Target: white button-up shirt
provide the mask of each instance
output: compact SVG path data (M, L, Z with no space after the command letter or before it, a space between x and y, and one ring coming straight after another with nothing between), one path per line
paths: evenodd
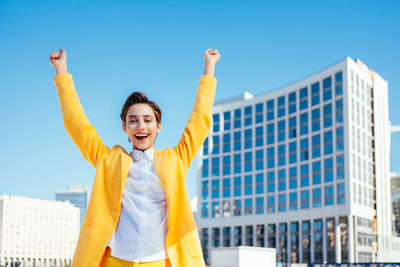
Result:
M147 262L167 259L165 240L167 232L166 215L167 207L166 196L160 181L154 169L154 149L151 148L143 152L139 150L133 150L133 161L130 167L123 194L121 212L117 227L108 245L111 249L111 255L118 258L135 262Z

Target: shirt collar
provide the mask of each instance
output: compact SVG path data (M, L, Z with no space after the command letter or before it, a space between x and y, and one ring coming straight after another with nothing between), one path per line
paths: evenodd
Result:
M144 151L144 152L140 150L134 149L133 149L132 153L134 161L135 160L145 159L150 161L154 159L154 149L153 147Z

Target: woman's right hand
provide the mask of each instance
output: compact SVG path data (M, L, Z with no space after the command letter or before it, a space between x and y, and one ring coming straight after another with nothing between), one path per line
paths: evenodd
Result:
M68 73L67 64L67 58L66 51L63 49L61 47L59 52L52 52L50 55L49 63L55 68L57 75L62 74Z

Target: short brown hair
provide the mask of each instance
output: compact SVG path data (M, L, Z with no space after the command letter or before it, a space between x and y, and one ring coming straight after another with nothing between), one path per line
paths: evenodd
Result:
M126 121L127 112L132 105L139 104L148 104L152 109L155 115L156 120L159 125L161 123L161 119L162 113L160 108L155 102L151 101L149 101L147 97L144 93L140 92L134 92L126 99L125 103L122 108L120 116L124 124Z

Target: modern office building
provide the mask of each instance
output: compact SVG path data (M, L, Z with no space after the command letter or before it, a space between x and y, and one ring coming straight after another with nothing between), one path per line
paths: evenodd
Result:
M359 60L345 59L301 80L279 89L255 97L248 93L214 104L213 119L210 132L202 147L198 163L198 201L199 205L197 221L205 259L209 262L209 248L244 245L277 248L277 262L291 263L380 262L399 261L400 243L392 234L390 183L389 163L390 149L390 124L388 114L388 83Z
M0 266L15 266L12 264L19 263L23 266L61 266L70 265L71 263L79 232L79 209L75 207L70 203L44 200L15 196L4 195L0 195Z
M391 189L392 205L393 221L394 227L393 225L395 235L400 236L400 174L396 175L393 175L391 179Z
M68 201L72 203L76 207L80 208L80 223L82 226L83 220L85 215L89 200L89 194L88 187L86 186L67 186L67 190L61 190L56 192L56 201Z

